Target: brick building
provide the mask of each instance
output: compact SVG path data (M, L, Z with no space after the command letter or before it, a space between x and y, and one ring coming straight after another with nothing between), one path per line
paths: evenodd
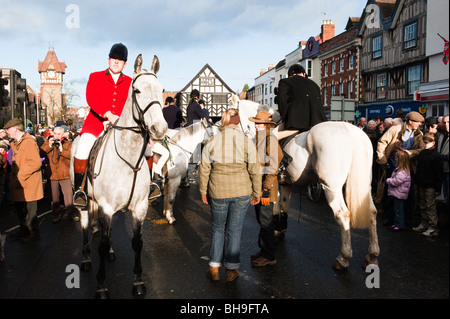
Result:
M350 17L344 32L320 44L320 52L319 56L320 66L320 84L322 96L322 102L326 111L329 111L332 96L339 96L348 99L352 99L358 102L359 98L359 55L360 39L356 37L359 23L359 18Z

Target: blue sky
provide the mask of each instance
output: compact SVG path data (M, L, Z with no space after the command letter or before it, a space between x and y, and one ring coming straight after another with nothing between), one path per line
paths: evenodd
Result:
M234 91L240 91L246 83L251 87L260 70L276 64L297 47L297 42L319 34L323 18L332 19L336 26L336 34L343 32L349 16L361 16L366 0L287 0L283 1L251 0L229 0L225 1L211 0L135 0L130 3L114 0L105 1L91 0L56 1L44 0L0 0L0 67L18 69L32 89L39 91L40 82L37 68L39 60L43 61L50 46L54 47L59 60L68 64L64 80L80 95L74 102L75 106L85 106L85 88L89 74L106 68L109 50L114 43L121 42L128 46L129 54L125 74L132 76L134 61L138 54L143 53L144 67L149 68L154 54L159 57L162 66L157 76L167 91L179 91L208 63Z

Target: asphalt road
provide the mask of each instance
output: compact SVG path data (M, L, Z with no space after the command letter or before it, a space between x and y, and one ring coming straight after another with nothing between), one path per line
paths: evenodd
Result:
M448 224L444 225L438 238L429 239L410 230L394 234L382 224L382 215L378 219L378 232L381 251L379 261L379 288L368 288L366 283L371 273L366 273L361 265L368 248L368 233L363 230L352 231L353 256L349 269L342 272L335 271L330 267L340 250L340 235L330 209L323 198L317 202L311 202L302 192L302 211L299 215L299 189L294 189L286 236L283 240L277 241L277 265L254 269L250 263L250 255L258 251L257 240L259 229L252 206L248 211L244 224L242 239L240 276L234 283L225 283L223 270L221 282L212 282L206 278L210 243L210 209L202 203L194 180L189 189L179 189L174 209L177 221L171 226L162 218L162 204L150 208L144 226L143 277L148 293L142 298L162 301L166 299L185 301L230 300L244 302L281 300L342 299L449 299L449 243ZM77 273L66 269L72 265L76 269L81 260L81 229L79 224L66 218L57 224L52 224L48 204L44 201L39 204L41 240L27 245L7 237L5 247L5 261L0 262L0 299L93 299L96 288L96 270L98 266L98 236L94 236L91 244L94 269L75 278L79 288L68 288L67 282ZM131 217L129 212L118 212L115 216L112 228L112 238L116 261L107 264L107 282L111 299L134 299L131 293L133 278L133 253L131 247ZM15 215L3 206L0 215L0 232L9 234L15 225Z

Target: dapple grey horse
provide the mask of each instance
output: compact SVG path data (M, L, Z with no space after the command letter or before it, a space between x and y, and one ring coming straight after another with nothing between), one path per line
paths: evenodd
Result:
M164 185L164 214L167 221L171 224L176 220L173 215L173 204L175 200L176 194L182 179L186 176L191 156L195 156L194 152L199 152L197 155L200 159L200 148L199 146L209 138L219 132L218 126L209 124L205 119L201 120L187 127L182 128L175 134L167 140L171 154L171 160L168 161L168 168L166 177L167 181ZM169 164L170 161L174 164Z
M298 135L290 140L283 148L293 159L286 169L289 180L288 184L280 185L279 203L275 206L282 212L288 212L290 200L292 184L306 186L319 181L323 189L328 203L333 212L341 233L341 252L333 264L333 268L340 270L349 267L349 259L352 255L350 228L368 228L369 236L369 249L362 267L365 267L370 264L378 264L379 249L376 225L376 210L371 193L371 170L373 149L370 141L366 134L352 125L344 122L324 122L314 126L311 130ZM242 100L233 97L233 107L238 108L241 120L241 127L251 135L255 131L248 118L256 115L258 109L268 109L252 101ZM276 111L271 110L275 118L280 118Z
M89 213L81 210L81 223L83 231L84 243L83 254L85 259L83 263L90 263L87 233L89 221L89 215L93 216L97 211L101 235L101 241L99 246L100 264L97 274L98 285L96 298L105 298L109 296L105 281L105 260L110 249L111 243L110 237L112 216L118 211L124 209L131 211L133 219L133 231L132 246L135 256L133 294L142 295L146 293L145 283L142 281L141 252L143 246L142 233L142 227L148 208L148 203L150 176L144 154L150 138L161 139L167 130L167 124L162 114L163 87L156 77L159 67L159 60L155 55L150 72L142 68L142 57L140 54L135 62L133 79L123 111L119 119L106 134L105 139L98 152L97 159L92 169L93 179L87 183ZM71 179L73 184L73 156L76 151L79 139L75 139L72 147L71 166Z

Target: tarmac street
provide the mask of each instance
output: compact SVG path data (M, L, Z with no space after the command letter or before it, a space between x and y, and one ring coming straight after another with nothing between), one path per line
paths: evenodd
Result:
M430 239L410 230L394 233L382 224L383 216L378 216L378 232L380 248L379 266L364 270L361 266L368 249L368 234L366 230L352 230L353 257L348 270L340 272L333 270L331 266L340 251L340 235L332 213L323 197L316 203L308 199L302 190L302 210L299 215L300 188L294 188L286 236L281 240L277 240L277 264L260 268L252 267L249 256L259 250L257 242L259 227L255 217L254 208L250 207L246 216L242 233L240 274L237 280L231 284L225 282L225 270L221 269L219 282L211 282L206 276L209 258L211 223L209 208L201 202L195 177L191 176L191 187L180 188L174 206L175 224L169 225L162 216L162 203L149 207L143 231L144 243L142 258L143 274L147 294L141 298L156 300L171 299L188 306L184 300L209 300L213 302L226 299L244 303L254 301L331 299L449 299L449 245L448 224L442 229L438 237ZM60 223L52 224L49 204L43 201L39 203L41 240L26 244L8 237L14 230L17 220L11 209L3 207L0 216L0 231L7 236L4 248L5 260L0 263L0 299L92 299L95 295L99 236L92 236L91 249L93 269L88 272L80 272L82 240L80 224L65 217ZM106 281L111 299L132 299L133 268L134 258L131 246L131 212L117 212L112 223L112 244L117 260L106 264ZM200 304L191 302L192 307Z

